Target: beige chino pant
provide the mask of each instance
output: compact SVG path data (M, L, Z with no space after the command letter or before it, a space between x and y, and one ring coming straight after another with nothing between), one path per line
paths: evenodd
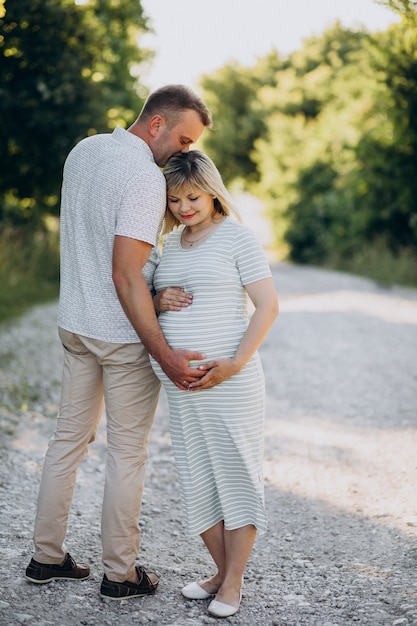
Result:
M149 363L149 356L142 344L111 344L77 335L60 328L59 333L64 349L64 359L61 402L55 431L49 443L43 467L34 532L35 551L34 558L41 563L61 563L67 551L64 541L79 463L87 453L89 444L94 440L105 405L107 425L107 454L104 493L101 524L104 572L110 580L122 582L133 574L140 543L139 519L140 515L150 432L159 396L160 384Z

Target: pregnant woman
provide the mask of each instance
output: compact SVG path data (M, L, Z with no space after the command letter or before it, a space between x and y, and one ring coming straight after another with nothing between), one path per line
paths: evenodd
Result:
M263 476L264 402L265 394L263 370L257 350L264 339L278 313L278 299L264 250L250 230L231 216L236 211L214 163L202 152L197 150L175 155L163 169L167 182L168 203L162 257L154 276L155 304L162 329L171 347L196 349L205 355L205 360L190 364L203 371L202 378L180 388L172 383L155 361L151 363L165 387L169 402L171 435L186 516L188 534L201 536L218 569L211 578L192 582L182 589L182 594L189 599L213 598L208 607L209 614L219 617L229 617L237 612L241 601L243 576L257 533L266 531L267 521L264 505ZM247 295L255 310L249 318Z

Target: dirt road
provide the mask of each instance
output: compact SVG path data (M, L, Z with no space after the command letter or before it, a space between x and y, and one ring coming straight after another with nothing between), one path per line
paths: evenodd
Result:
M381 289L369 281L344 274L274 264L273 271L280 296L281 313L261 351L267 382L267 410L265 452L266 497L271 530L258 539L247 572L240 613L224 622L247 626L346 626L354 624L404 626L417 624L417 290ZM100 512L105 456L105 424L80 470L67 541L72 554L92 567L92 578L82 583L57 582L40 587L24 582L23 573L32 551L31 539L39 477L47 440L52 431L59 397L61 354L55 328L56 305L36 308L10 328L0 328L0 577L0 625L34 624L38 626L115 625L199 626L217 621L206 613L207 602L188 602L178 594L182 585L211 572L211 564L198 538L191 540L183 535L183 517L168 432L166 402L162 396L152 437L143 510L141 563L157 568L163 576L156 596L116 603L100 600L98 593L101 579Z

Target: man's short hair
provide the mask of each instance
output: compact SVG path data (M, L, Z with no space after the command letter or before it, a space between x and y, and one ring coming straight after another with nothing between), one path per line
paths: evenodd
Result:
M182 113L186 110L194 110L199 116L204 127L212 127L212 119L210 111L202 100L192 89L187 86L179 84L172 84L160 88L152 92L147 98L140 114L140 118L144 120L150 119L153 115L160 114L165 118L169 126L173 126L177 124L180 119Z

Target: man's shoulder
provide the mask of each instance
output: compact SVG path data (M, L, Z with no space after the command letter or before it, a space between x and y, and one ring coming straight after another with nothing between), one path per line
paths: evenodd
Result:
M76 143L69 153L66 160L68 162L88 154L93 154L97 152L102 151L105 146L111 142L112 135L109 133L99 133L101 134L96 134L85 137Z

